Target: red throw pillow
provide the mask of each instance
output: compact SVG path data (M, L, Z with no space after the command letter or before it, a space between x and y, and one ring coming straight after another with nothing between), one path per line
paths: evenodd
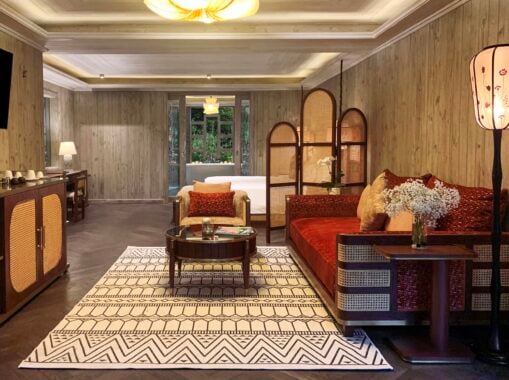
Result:
M413 180L420 179L426 184L429 179L432 175L430 174L426 174L419 177L405 177L399 176L393 173L390 170L386 169L384 171L388 190L389 189L391 189L404 183L408 180L412 179Z
M479 187L469 187L447 183L434 176L428 181L427 186L431 188L435 187L435 180L441 181L445 187L454 188L458 190L460 197L460 202L458 208L452 210L445 216L437 221L437 230L456 231L490 231L492 227L492 204L493 192L491 189ZM500 212L503 217L506 210L509 199L507 189L503 189L501 195L501 201Z
M190 201L188 212L188 217L201 216L216 216L233 217L235 216L235 212L233 200L235 192L209 193L205 193L189 191Z

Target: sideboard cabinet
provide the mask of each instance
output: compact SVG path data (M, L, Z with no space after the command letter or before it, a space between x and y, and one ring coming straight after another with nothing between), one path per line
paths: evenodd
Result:
M0 295L0 324L58 277L65 272L67 268L65 227L66 211L65 182L61 180L45 180L34 183L29 183L8 189L0 190Z

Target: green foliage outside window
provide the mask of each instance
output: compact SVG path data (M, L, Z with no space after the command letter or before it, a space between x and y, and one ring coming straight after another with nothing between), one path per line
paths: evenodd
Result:
M233 162L233 131L234 107L230 106L219 107L219 115L204 115L202 107L192 107L190 111L191 129L191 160L208 163L227 162Z

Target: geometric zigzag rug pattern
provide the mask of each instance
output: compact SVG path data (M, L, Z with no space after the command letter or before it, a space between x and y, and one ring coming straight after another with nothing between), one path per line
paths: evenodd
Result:
M287 247L258 247L258 253L251 260L250 289L244 290L241 263L184 263L181 277L176 279L176 291L173 295L168 286L168 261L164 247L128 247L103 277L21 364L20 368L122 369L129 368L147 369L180 368L203 369L353 370L388 370L392 368L361 328L352 338L345 338L338 329L319 298L290 256Z

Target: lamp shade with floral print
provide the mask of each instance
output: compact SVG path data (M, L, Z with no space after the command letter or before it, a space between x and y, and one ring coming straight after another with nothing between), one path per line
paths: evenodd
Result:
M474 56L471 61L470 69L475 116L478 124L485 129L496 130L502 130L509 127L509 45L499 45L487 47Z

